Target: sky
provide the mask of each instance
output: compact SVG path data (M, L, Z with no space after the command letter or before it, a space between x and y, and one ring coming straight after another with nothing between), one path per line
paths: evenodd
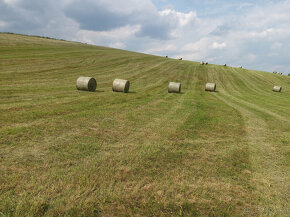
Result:
M0 32L9 32L50 37L128 50L157 55L168 56L174 58L182 57L183 59L195 61L205 61L215 64L226 64L230 66L242 66L246 68L271 72L276 71L286 74L290 73L290 0L161 0L0 0Z

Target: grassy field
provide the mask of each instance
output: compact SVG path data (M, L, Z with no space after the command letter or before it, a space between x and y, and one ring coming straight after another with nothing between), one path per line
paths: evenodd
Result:
M290 216L289 194L290 130L290 77L256 71L213 65L202 66L195 62L181 61L120 50L41 38L0 33L0 216ZM96 78L98 85L96 92L77 91L75 85L78 76L91 76ZM112 93L113 78L129 79L131 83L130 94ZM182 82L182 94L167 94L168 81ZM217 93L204 92L205 82L217 82ZM280 85L284 88L281 93L272 92L273 85Z

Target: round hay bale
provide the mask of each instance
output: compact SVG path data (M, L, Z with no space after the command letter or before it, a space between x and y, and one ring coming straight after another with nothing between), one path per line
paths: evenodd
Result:
M282 91L282 87L280 86L274 86L273 89L274 92L281 92Z
M205 89L205 91L208 91L215 92L216 88L216 84L214 83L207 83Z
M182 58L179 58L179 60L182 60Z
M204 62L202 61L201 60L200 65L204 65Z
M112 90L115 92L122 92L126 93L129 92L130 82L127 80L119 79L115 79L113 82Z
M276 70L275 72L274 70L273 74L277 74Z
M181 91L181 83L171 82L169 82L168 91L168 93L180 93Z
M168 56L165 56L165 58L168 58Z
M208 62L205 62L205 65L208 65Z
M227 65L228 64L224 64L225 68Z
M95 91L97 86L97 82L96 82L95 78L89 77L79 77L77 80L76 84L76 88L79 90L90 91Z

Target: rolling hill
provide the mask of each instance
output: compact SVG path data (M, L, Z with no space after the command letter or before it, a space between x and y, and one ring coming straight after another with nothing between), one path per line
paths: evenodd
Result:
M203 66L196 62L184 61L78 43L12 34L0 34L0 216L273 216L290 216L289 204L290 84L290 77L257 71L214 65ZM93 76L98 82L97 92L76 91L76 79L80 76ZM112 83L115 78L128 79L131 83L130 92L126 94L112 92ZM167 94L168 81L182 82L182 94ZM206 82L216 82L218 92L204 92ZM282 85L282 93L271 91L274 85Z

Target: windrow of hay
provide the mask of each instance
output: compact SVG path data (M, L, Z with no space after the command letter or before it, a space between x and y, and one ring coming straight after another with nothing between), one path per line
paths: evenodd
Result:
M95 91L97 86L97 82L96 82L95 78L89 77L79 77L77 80L76 84L76 88L79 90L90 91Z
M214 83L207 83L205 89L205 91L215 92L216 88L216 84Z
M123 92L125 93L129 92L130 84L131 83L127 80L119 79L115 79L113 82L112 90L115 92Z
M168 88L168 93L180 93L181 91L181 83L174 82L170 82Z

